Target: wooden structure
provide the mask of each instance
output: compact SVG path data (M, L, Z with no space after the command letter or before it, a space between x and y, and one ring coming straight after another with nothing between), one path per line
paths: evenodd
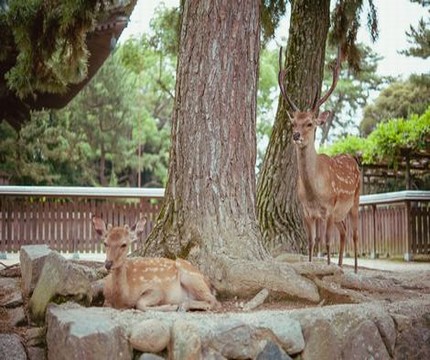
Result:
M46 244L53 249L64 252L103 252L102 245L92 229L91 218L94 214L101 216L109 223L115 225L132 224L143 215L148 218L147 227L141 241L148 235L159 211L164 189L114 188L87 188L0 186L0 253L17 252L22 245L35 244ZM391 193L360 196L359 251L360 256L376 257L380 256L401 257L408 261L420 256L430 257L430 191L403 191ZM332 249L335 254L338 250L338 241L334 241ZM351 252L352 244L347 242L346 253ZM133 250L141 244L135 242Z
M17 131L29 118L31 110L52 109L60 109L67 105L77 94L91 79L97 72L112 51L112 41L118 39L126 26L137 1L135 0L129 0L125 1L118 1L105 7L105 13L100 16L93 30L87 33L86 45L90 54L88 61L88 73L86 78L78 84L69 84L68 90L64 93L43 93L37 92L23 99L13 92L9 90L5 75L15 64L18 54L16 49L11 49L7 58L0 61L0 119L4 119L10 123ZM0 10L8 11L0 8Z
M158 213L161 200L164 195L164 189L112 188L84 188L0 186L0 253L18 251L22 245L39 244L46 244L52 249L63 252L83 252L98 253L103 252L102 244L92 229L91 219L94 214L103 218L106 222L116 226L126 224L132 225L140 218L144 216L148 219L142 239L148 235ZM141 244L133 243L132 251Z
M366 195L360 197L361 217L360 226L361 236L361 247L365 253L373 257L383 256L390 257L398 257L402 254L405 261L413 260L415 256L421 255L430 257L430 191L400 191L400 192Z

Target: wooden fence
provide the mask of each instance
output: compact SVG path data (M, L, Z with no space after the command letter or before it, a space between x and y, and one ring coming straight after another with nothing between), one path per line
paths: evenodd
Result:
M139 217L146 216L148 220L142 242L149 233L158 213L164 189L74 188L28 187L0 186L0 253L17 252L22 245L37 244L47 244L50 248L64 252L103 252L101 243L92 229L91 218L94 215L102 216L105 221L114 225L133 224ZM404 191L392 193L360 196L359 251L360 255L374 257L378 256L401 257L410 261L417 255L430 256L430 191ZM352 255L352 241L348 240L346 248L346 252ZM332 246L334 254L338 251L338 234ZM349 236L352 229L348 223L347 227ZM134 248L140 245L136 242Z
M98 253L103 252L102 243L93 230L91 220L93 215L101 216L106 222L115 226L126 224L132 225L143 216L147 217L146 227L141 240L145 239L150 231L158 213L162 197L164 193L163 189L128 189L96 188L90 192L86 189L62 188L36 188L22 189L15 187L18 191L11 191L12 187L0 188L0 253L18 251L22 245L41 244L46 244L52 249L63 252L83 252ZM136 242L132 244L133 250L140 244Z
M390 193L360 196L359 235L358 251L361 256L373 258L379 257L400 258L409 261L421 256L425 259L430 259L430 191L403 191ZM351 225L348 218L347 224L348 238L346 249L347 254L353 255L353 248L351 232ZM339 244L339 237L336 233L333 249L334 254L338 252Z

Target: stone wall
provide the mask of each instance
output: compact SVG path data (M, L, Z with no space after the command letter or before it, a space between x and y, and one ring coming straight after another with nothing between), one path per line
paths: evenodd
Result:
M65 260L60 255L45 248L24 248L22 252L21 262L22 278L0 277L1 287L0 304L8 326L0 326L0 359L60 360L85 359L153 359L191 360L196 359L301 359L430 359L430 294L426 292L405 301L369 301L359 304L351 304L309 307L295 310L267 310L215 312L166 312L127 310L119 310L94 306L101 289L99 278L103 276L103 271ZM371 288L373 282L361 280Z

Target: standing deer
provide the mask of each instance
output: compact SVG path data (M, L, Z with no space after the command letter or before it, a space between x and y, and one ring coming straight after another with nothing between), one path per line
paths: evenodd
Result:
M324 124L331 113L327 110L318 115L320 106L327 100L335 88L339 77L340 67L340 52L333 70L333 82L327 93L318 100L318 90L310 110L302 111L294 104L288 96L284 87L286 71L282 69L282 47L279 56L279 68L278 81L282 96L294 112L288 115L292 124L292 137L296 147L298 170L298 179L297 184L298 198L303 208L304 217L309 249L309 262L312 258L316 234L316 220L321 218L321 238L325 238L328 260L330 265L330 241L334 234L334 225L340 232L339 266L342 266L346 234L346 217L350 213L353 233L354 253L355 258L354 269L356 273L358 268L357 259L358 221L360 185L360 171L356 161L351 155L339 155L332 157L322 154L317 154L314 146L316 127Z
M209 310L214 308L218 303L215 297L212 293L208 279L187 261L180 259L172 260L165 258L145 258L139 257L127 258L129 244L143 232L146 219L141 219L131 228L127 225L119 227L106 226L105 222L99 217L93 217L92 221L94 229L98 235L104 238L104 244L106 248L106 255L105 268L111 272L106 279L104 288L105 306L111 306L115 308L136 308L143 311L149 309L166 311L179 310L185 311L190 309L201 310Z

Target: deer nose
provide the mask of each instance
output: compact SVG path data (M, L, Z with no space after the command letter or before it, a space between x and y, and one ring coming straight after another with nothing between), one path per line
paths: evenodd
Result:
M108 270L110 270L113 264L113 261L109 260L106 260L105 263L105 268Z
M298 141L300 138L300 134L299 132L295 132L293 135L293 139L294 141Z

